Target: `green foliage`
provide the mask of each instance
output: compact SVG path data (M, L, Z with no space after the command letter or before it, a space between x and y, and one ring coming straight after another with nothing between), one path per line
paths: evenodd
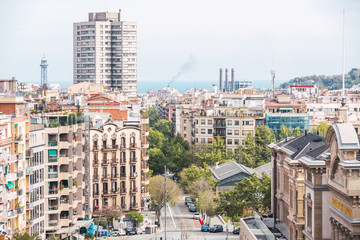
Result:
M151 108L146 109L146 113L149 118L149 123L150 127L153 127L155 123L159 120L158 112L156 108L155 107L151 107Z
M214 189L217 182L216 179L213 178L213 174L212 173L206 164L204 165L206 166L202 167L196 166L194 165L188 168L183 169L180 174L181 183L184 189L188 189L189 186L193 183L199 179L203 178L204 179L209 183L212 189Z
M326 137L327 129L328 131L329 126L327 122L328 121L321 121L319 125L315 128L311 129L311 133L312 132L316 134L321 136Z
M133 212L129 212L129 218L133 225L134 226L138 226L138 224L143 222L143 216L139 213L135 211L131 211Z
M163 144L166 140L163 134L160 132L151 128L150 127L149 133L149 137L148 135L147 139L149 142L149 148L156 148L161 149L161 148Z
M94 219L94 224L96 225L100 225L101 226L105 229L107 229L108 225L108 222L105 220L100 220L100 222L97 218L95 221Z
M168 159L167 165L170 171L175 174L179 174L181 170L185 168L190 166L190 161L186 158L187 154L186 154L190 148L188 142L183 139L180 134L178 134L173 138L171 139L170 143L163 146L162 150L165 156L167 156L167 161Z
M40 237L36 235L33 236L28 233L29 232L23 231L16 231L13 235L13 239L16 240L41 240L41 237Z
M165 205L165 199L164 201L165 196L164 177L160 175L158 175L151 178L150 177L149 184L149 192L151 197L152 203L151 203L154 208L155 208L157 217L158 216L160 216L160 212L161 210ZM178 185L177 183L170 179L167 179L167 185L166 189L167 191L167 195L166 202L171 205L176 205L177 201L182 194L182 190Z
M92 234L87 232L86 234L85 232L84 238L87 240L89 240L94 239L94 235L92 235Z
M246 136L245 141L245 149L242 149L241 154L241 158L242 162L241 163L248 167L253 168L260 166L271 161L271 150L267 146L271 143L276 142L275 136L272 130L270 130L267 126L263 125L257 129L255 137L250 133Z
M152 170L154 175L163 174L164 172L164 165L168 162L164 154L160 149L156 148L153 148L148 150L149 158L149 166L150 170Z
M160 120L159 120L153 125L153 129L158 131L162 133L165 137L165 138L170 139L172 136L172 123L173 122L162 119Z
M288 137L297 137L303 134L304 132L305 131L300 131L299 128L291 129L288 128L283 125L280 127L280 131L277 134L277 140L281 140Z
M244 204L241 200L239 194L234 190L229 190L225 192L219 192L219 197L214 200L217 205L216 209L216 213L226 215L226 216L231 218L233 223L234 223L236 219L243 216L244 212L245 205Z
M214 216L216 213L216 208L215 197L216 197L214 192L210 189L209 189L199 193L198 200L198 201L196 204L197 209L198 209L203 212L207 212L205 213L209 216Z

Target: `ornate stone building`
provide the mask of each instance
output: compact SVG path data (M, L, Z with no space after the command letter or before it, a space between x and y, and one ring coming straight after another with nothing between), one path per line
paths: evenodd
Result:
M115 123L109 120L99 128L90 130L90 159L91 169L90 176L92 184L90 192L92 196L91 208L93 214L107 207L113 207L123 213L131 211L140 211L142 207L142 197L148 196L148 179L146 175L148 171L147 156L146 150L148 146L145 135L146 131L140 122L133 121Z

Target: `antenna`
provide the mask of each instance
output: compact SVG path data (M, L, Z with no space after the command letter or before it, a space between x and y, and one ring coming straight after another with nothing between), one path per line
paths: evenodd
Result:
M346 103L345 94L345 11L343 8L343 41L342 58L342 100L341 104L343 108L344 107Z

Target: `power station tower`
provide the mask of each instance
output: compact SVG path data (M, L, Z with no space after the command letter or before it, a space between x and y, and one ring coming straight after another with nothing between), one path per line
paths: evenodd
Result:
M41 86L42 90L46 90L47 88L48 81L47 76L47 69L48 65L47 60L44 55L44 57L41 60L41 65L40 63L41 71Z

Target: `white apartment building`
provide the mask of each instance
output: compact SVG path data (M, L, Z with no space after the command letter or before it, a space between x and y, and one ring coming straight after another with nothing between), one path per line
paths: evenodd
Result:
M119 10L119 13L100 12L96 13L89 13L88 21L75 23L73 29L73 40L74 84L84 82L88 82L100 84L106 87L120 89L129 96L136 96L137 92L137 22L121 21L121 15Z
M30 149L26 152L26 165L27 187L27 200L26 204L27 216L27 224L29 228L29 234L34 235L41 237L41 239L45 239L45 223L44 206L45 202L44 197L45 186L44 179L44 131L44 127L42 126L30 125L29 141L29 145Z

